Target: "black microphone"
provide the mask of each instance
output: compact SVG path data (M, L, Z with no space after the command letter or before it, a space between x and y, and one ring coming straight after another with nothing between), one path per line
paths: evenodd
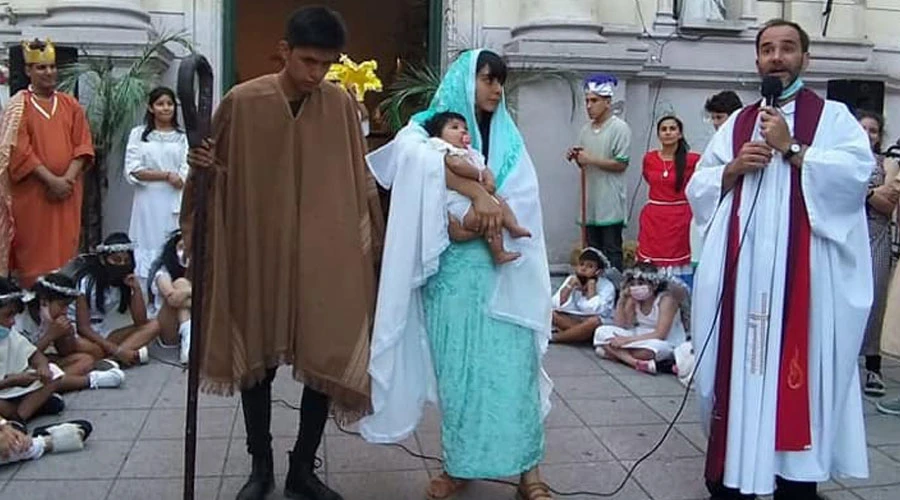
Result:
M773 107L776 105L777 100L783 91L783 84L780 78L773 76L766 76L762 78L761 87L761 94L765 100L766 106Z

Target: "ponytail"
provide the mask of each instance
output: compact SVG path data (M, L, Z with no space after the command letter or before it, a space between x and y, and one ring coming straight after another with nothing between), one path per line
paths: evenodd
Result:
M675 171L676 175L675 182L675 186L676 192L681 192L684 187L684 178L687 165L687 155L689 150L689 146L687 142L684 138L681 138L678 143L674 158L675 164Z

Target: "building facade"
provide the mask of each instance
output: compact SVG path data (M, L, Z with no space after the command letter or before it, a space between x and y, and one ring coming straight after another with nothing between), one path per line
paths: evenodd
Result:
M824 96L827 82L833 79L883 80L886 86L884 111L888 122L887 140L893 142L900 133L900 37L895 36L900 22L900 0L833 0L830 17L822 16L826 2L819 0L502 0L430 0L428 49L444 63L463 47L485 46L505 55L513 68L530 71L551 69L585 73L600 71L616 73L620 80L616 98L618 112L633 127L632 163L627 172L631 217L626 236L633 238L646 191L640 180L640 159L646 151L656 146L655 123L658 117L674 113L684 121L686 137L694 149L701 152L713 131L705 120L702 105L709 95L724 89L736 90L747 103L757 97L758 79L755 68L754 40L759 24L777 16L801 23L812 36L812 61L805 81ZM234 80L236 3L247 0L13 0L0 3L0 41L7 45L28 38L49 36L58 43L82 46L94 53L134 54L145 40L149 29L187 30L197 49L210 59L220 83ZM580 236L575 221L578 210L579 175L575 167L565 161L564 154L586 119L579 97L573 111L571 92L566 84L550 79L520 87L515 98L518 110L517 119L535 163L541 184L550 261L563 265ZM111 175L106 218L109 230L125 229L130 208L130 190ZM265 10L270 0L252 0L253 8ZM360 10L371 9L372 1L358 0ZM174 82L174 64L162 82ZM314 3L349 5L353 2L319 1ZM677 5L683 5L684 16L674 13ZM356 29L349 19L351 33Z

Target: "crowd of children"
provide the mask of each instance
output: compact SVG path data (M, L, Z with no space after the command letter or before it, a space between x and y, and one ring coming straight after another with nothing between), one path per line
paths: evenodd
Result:
M185 278L187 260L184 256L180 233L176 231L170 237L152 268L153 277L145 294L136 275L132 241L123 233L110 234L92 253L80 256L62 270L38 277L30 290L22 290L13 280L0 277L0 464L40 458L43 454L80 450L92 430L89 422L78 420L54 425L28 432L28 422L36 417L63 413L65 405L61 394L73 391L120 388L127 377L122 369L149 362L149 344L155 340L165 347L179 347L182 363L187 361L190 332L190 284Z

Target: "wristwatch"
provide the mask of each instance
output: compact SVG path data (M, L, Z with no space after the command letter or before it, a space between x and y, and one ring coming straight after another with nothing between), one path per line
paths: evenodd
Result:
M789 147L783 154L784 159L789 161L792 157L798 154L803 150L801 144L797 142L793 142Z

